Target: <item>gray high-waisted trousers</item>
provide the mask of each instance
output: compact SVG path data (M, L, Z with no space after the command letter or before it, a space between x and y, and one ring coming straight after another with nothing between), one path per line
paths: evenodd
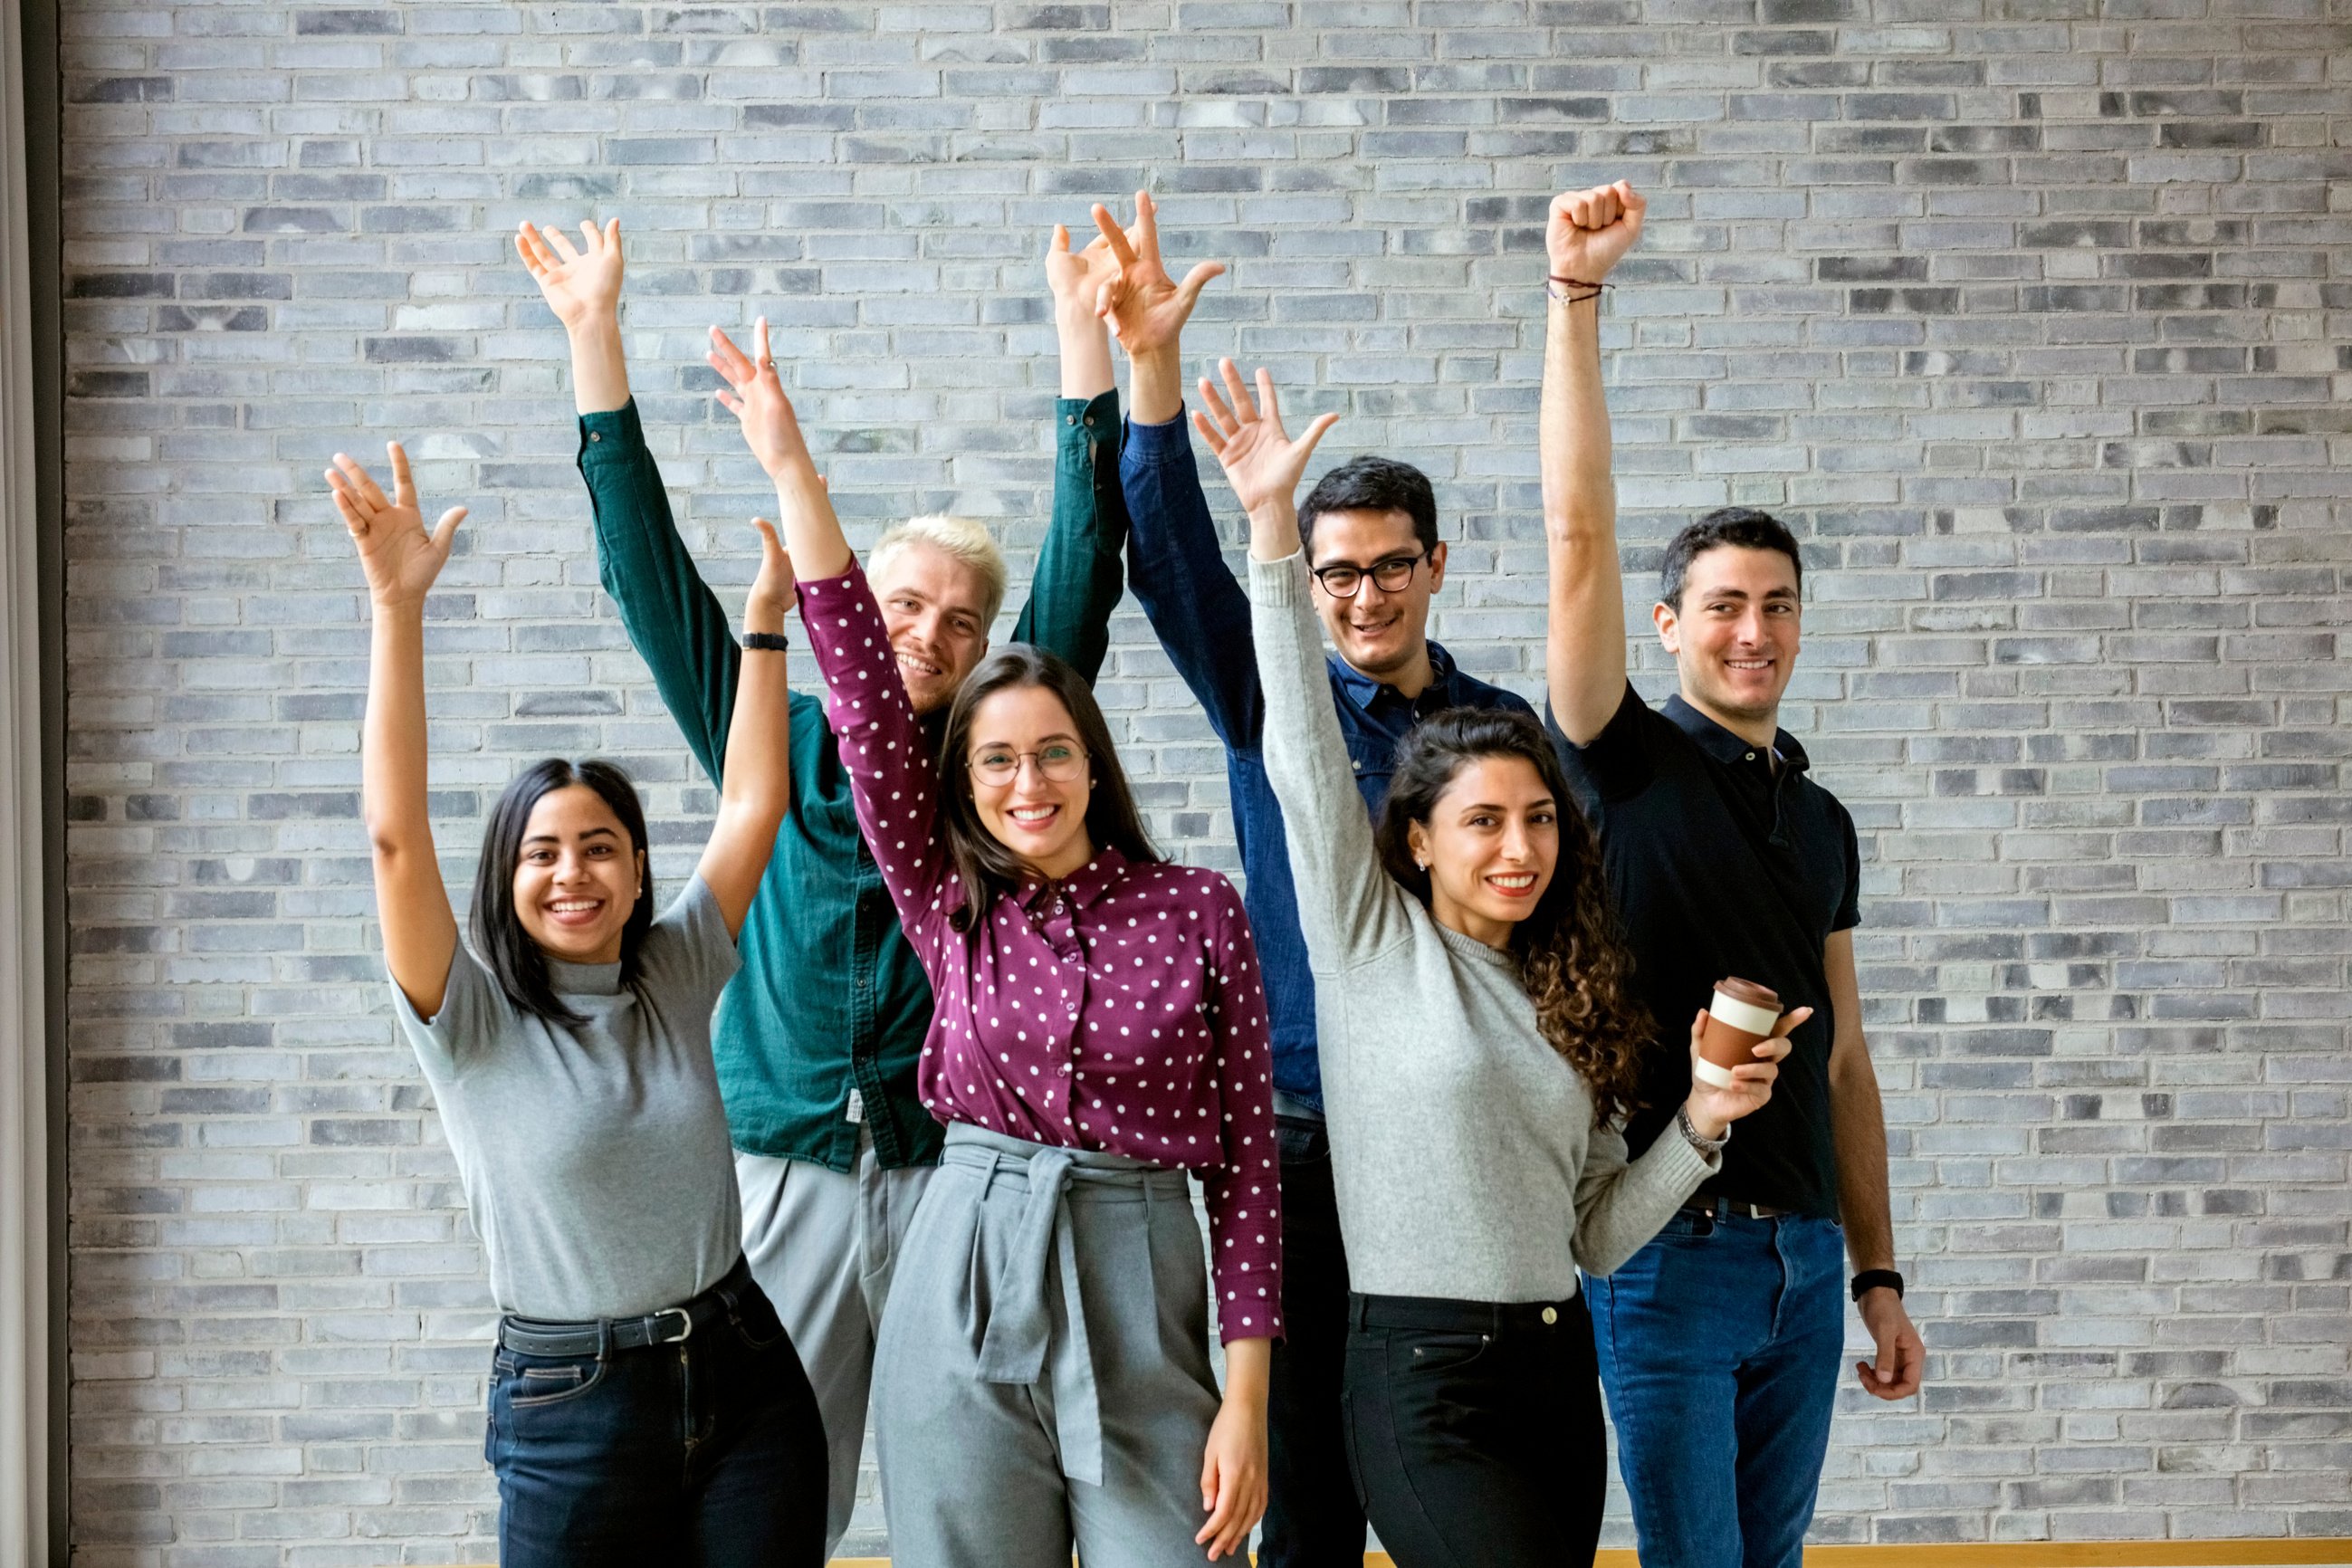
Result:
M1109 1153L1044 1147L957 1123L905 1238L877 1345L873 1400L886 1513L896 1568L1067 1568L1074 1546L1084 1568L1190 1568L1206 1558L1192 1538L1205 1521L1198 1484L1204 1447L1221 1401L1208 1363L1206 1270L1185 1174Z

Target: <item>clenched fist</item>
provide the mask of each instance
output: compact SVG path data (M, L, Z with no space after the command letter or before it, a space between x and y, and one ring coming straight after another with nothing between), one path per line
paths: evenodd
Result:
M1614 184L1555 196L1549 210L1546 239L1551 276L1592 284L1601 283L1639 238L1647 202L1622 180Z

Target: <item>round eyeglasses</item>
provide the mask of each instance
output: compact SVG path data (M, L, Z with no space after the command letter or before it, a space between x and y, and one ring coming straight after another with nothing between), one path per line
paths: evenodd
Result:
M983 748L969 759L968 766L978 779L992 786L1010 785L1017 777L1024 759L1033 760L1039 773L1049 781L1066 783L1078 779L1086 771L1087 753L1073 742L1055 742L1030 752L1015 751L1007 747L992 746Z
M1368 569L1350 563L1337 563L1314 570L1312 574L1326 594L1336 599L1350 599L1357 595L1367 577L1386 595L1400 592L1407 585L1419 564L1429 557L1426 552L1412 554L1383 559Z

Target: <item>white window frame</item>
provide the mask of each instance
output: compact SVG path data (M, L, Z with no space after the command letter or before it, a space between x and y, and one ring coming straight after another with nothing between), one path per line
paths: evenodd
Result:
M50 1551L51 1381L47 1032L38 493L37 487L26 116L20 0L0 0L0 1568L45 1563Z

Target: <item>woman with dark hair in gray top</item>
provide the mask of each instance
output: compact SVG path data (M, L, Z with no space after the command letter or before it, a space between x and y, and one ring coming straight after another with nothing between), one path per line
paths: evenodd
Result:
M1329 698L1312 595L1380 591L1367 572L1341 564L1336 583L1307 573L1292 502L1311 449L1337 416L1323 415L1296 441L1284 432L1265 371L1254 403L1228 361L1229 405L1205 379L1197 423L1251 518L1250 591L1265 702L1264 763L1279 803L1317 995L1318 1040L1340 1220L1353 1289L1344 1385L1350 1463L1368 1516L1402 1568L1518 1567L1590 1561L1599 1536L1606 1459L1593 1347L1577 1269L1606 1274L1653 1236L1715 1166L1731 1122L1766 1102L1785 1043L1770 1041L1721 1089L1694 1079L1676 1136L1629 1163L1618 1125L1630 1104L1642 1023L1626 995L1627 962L1610 928L1598 858L1539 726L1526 714L1454 709L1428 718L1406 741L1377 836L1366 817Z
M425 531L404 452L391 445L392 497L345 455L327 476L364 569L373 609L370 687L362 744L363 805L396 1018L432 1086L503 1315L492 1366L487 1454L500 1481L500 1557L505 1568L631 1568L655 1562L739 1568L815 1564L823 1558L826 1469L821 1419L794 1348L742 1259L733 1163L709 1047L711 1009L738 963L735 942L787 806L788 710L782 632L793 577L773 529L759 522L764 558L746 606L747 642L716 824L695 877L665 914L655 915L643 812L626 775L608 763L549 760L531 766L506 790L488 822L470 921L479 957L461 945L431 832L427 784L423 603L449 554L462 507Z

